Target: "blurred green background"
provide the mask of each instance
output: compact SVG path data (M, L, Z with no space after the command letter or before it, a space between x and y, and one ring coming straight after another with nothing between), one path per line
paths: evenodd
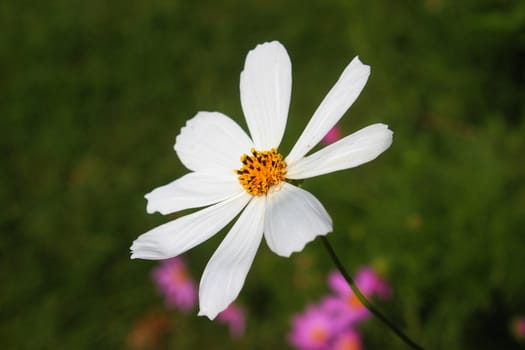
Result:
M385 313L427 349L522 349L509 330L510 319L525 312L525 42L525 2L521 0L400 0L375 2L334 0L319 2L288 1L56 0L50 1L10 0L0 3L0 201L0 341L2 349L136 349L132 334L142 326L148 333L147 320L167 317L170 323L155 349L285 349L290 317L328 291L324 277L333 267L319 240L289 259L277 257L263 243L238 300L247 310L247 331L244 339L230 340L226 328L190 313L166 312L149 274L156 262L129 260L129 245L139 234L171 218L146 214L143 194L186 173L171 147L182 125L199 110L218 110L245 126L240 106L238 82L246 53L258 43L276 39L286 46L292 59L294 84L287 132L281 149L286 155L318 105L347 64L356 54L373 69L368 85L340 124L346 134L376 122L386 123L396 132L393 146L377 160L358 168L308 180L304 186L320 199L334 219L334 232L329 237L351 272L363 265L373 265L392 283L394 298L380 305ZM407 349L403 344L376 319L362 326L365 349ZM187 253L192 273L197 279L225 232Z

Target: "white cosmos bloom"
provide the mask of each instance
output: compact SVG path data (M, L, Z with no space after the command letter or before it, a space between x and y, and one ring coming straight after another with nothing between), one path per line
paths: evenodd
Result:
M240 80L241 102L251 137L230 118L218 112L200 112L186 123L177 137L174 148L182 163L190 170L188 174L147 194L147 211L167 214L190 208L207 207L188 215L183 216L146 232L136 239L131 246L132 258L151 259L165 259L179 255L215 235L240 213L239 217L209 261L202 276L199 289L200 315L205 315L212 319L236 298L242 287L257 250L264 236L268 247L278 255L287 257L303 249L305 245L316 237L332 232L332 221L322 204L309 192L293 185L286 180L299 180L357 166L374 159L391 145L393 132L385 124L372 124L310 155L306 156L339 120L359 95L370 75L370 67L361 63L357 56L352 60L319 106L289 155L284 159L277 151L284 133L290 101L292 80L290 59L285 48L277 41L259 45L248 53Z

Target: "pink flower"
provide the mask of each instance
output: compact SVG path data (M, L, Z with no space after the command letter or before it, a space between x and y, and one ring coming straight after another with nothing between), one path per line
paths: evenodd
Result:
M350 328L342 332L336 336L332 350L362 350L362 344L360 335L354 329Z
M512 326L513 332L516 338L521 340L525 340L525 317L517 317L519 318L515 318L512 324Z
M310 305L303 314L294 316L292 320L292 330L289 335L288 340L291 345L301 350L325 350L329 349L329 343L333 336L334 327L330 315L317 305Z
M383 279L370 267L364 267L357 271L356 278L356 283L361 290L368 296L378 296L380 299L385 300L390 299L392 292L390 285Z
M342 138L342 134L341 129L339 126L335 125L323 138L321 142L326 145L332 144L333 143L341 139Z
M332 319L334 332L339 332L349 327L353 326L357 323L370 317L370 312L361 304L357 298L342 298L338 296L328 295L322 299L320 306L328 316Z
M354 293L340 272L331 272L328 277L328 283L335 295L326 297L323 303L325 308L331 312L334 318L343 325L350 324L360 321L369 317L370 313ZM357 273L355 279L355 283L363 294L368 298L377 295L382 299L388 299L391 295L391 289L387 282L382 279L369 267L363 267Z
M219 323L228 324L231 336L235 338L238 338L244 335L245 327L245 314L243 309L236 304L232 302L225 310L218 314L217 320Z
M382 299L388 299L391 295L391 288L388 283L384 280L370 267L363 267L357 271L355 278L355 283L363 294L367 297L377 295ZM331 288L338 296L354 298L358 301L357 297L353 296L354 294L350 287L340 272L334 271L329 274L328 279L328 283Z
M370 313L353 292L340 272L331 272L328 277L328 283L333 293L324 297L320 303L308 306L304 314L296 315L292 320L292 330L288 337L290 344L300 350L362 350L361 338L355 327L358 322L370 317ZM383 299L389 298L391 294L391 289L388 283L382 279L370 267L364 267L357 271L355 282L362 293L368 298L376 295Z
M188 311L195 306L197 298L197 288L187 269L185 261L180 257L176 257L161 261L161 263L153 270L152 275L154 281L157 285L160 292L164 295L167 306L177 308L183 311Z

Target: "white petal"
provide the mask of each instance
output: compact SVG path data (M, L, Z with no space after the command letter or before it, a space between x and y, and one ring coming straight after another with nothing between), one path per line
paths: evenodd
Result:
M288 183L282 183L279 191L267 194L264 235L270 249L278 255L288 257L294 252L301 251L305 245L319 235L325 235L332 231L332 220L320 202L310 193Z
M303 179L340 170L351 168L373 160L388 148L392 142L393 132L384 124L373 124L358 131L336 142L307 157L301 159L287 168L287 172L286 177L292 179Z
M213 174L201 172L192 172L166 185L157 188L144 196L148 200L147 209L147 213L153 213L157 211L165 215L181 210L206 206L219 202L228 198L237 193L244 191L237 179L237 175L232 171L226 173Z
M208 239L224 227L239 213L252 196L244 192L212 206L182 217L157 227L143 234L136 239L131 246L132 258L155 260L165 259L176 256L186 251Z
M227 308L238 295L244 283L247 274L262 239L264 223L264 208L265 196L253 198L211 258L206 267L200 282L199 293L200 310L198 315L204 315L213 320L219 312Z
M196 116L186 122L186 126L182 128L180 134L177 136L174 148L182 163L189 169L195 171L223 171L230 172L241 167L240 158L244 153L248 153L253 146L253 144L241 127L230 118L218 112L199 112Z
M279 146L285 129L290 101L291 91L291 62L286 50L278 41L259 45L248 53L240 81L241 103L251 135L257 150L268 150Z
M287 164L292 164L301 158L320 142L320 141L328 132L340 119L357 98L364 87L370 74L370 66L362 64L358 57L355 57L345 69L339 79L321 103L315 112L299 139L286 159Z

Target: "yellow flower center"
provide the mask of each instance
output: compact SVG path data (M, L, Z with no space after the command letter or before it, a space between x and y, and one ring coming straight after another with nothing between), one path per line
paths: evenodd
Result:
M256 151L253 147L250 151L252 155L243 154L240 159L243 164L241 168L234 171L237 173L239 182L250 195L259 196L267 193L271 187L276 185L285 180L286 164L282 159L282 155L278 153L277 149L273 148L268 151Z

